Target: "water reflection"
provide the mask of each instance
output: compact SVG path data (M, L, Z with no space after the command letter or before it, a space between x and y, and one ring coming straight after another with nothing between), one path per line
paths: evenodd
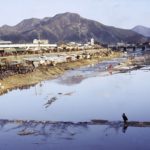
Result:
M111 121L121 117L119 115L126 111L131 120L149 120L149 115L150 111L149 106L150 103L149 98L149 91L150 81L149 83L150 69L149 65L135 71L131 71L131 73L115 74L110 75L107 69L111 61L107 62L103 62L99 64L81 68L79 69L70 71L61 78L55 80L42 82L34 87L25 87L26 90L16 90L0 97L0 117L11 119L9 120L0 120L0 133L1 131L0 149L10 150L11 149L26 149L30 150L35 149L39 150L48 149L60 149L64 150L69 149L84 149L89 150L93 149L96 150L101 149L105 150L112 149L120 149L125 150L127 149L138 150L142 149L149 150L150 146L149 142L150 136L150 122L145 122L131 121L125 124L121 121ZM108 118L110 121L104 120L96 120L88 121L92 118ZM114 67L121 60L114 60ZM22 119L20 120L10 120L12 119ZM51 121L41 121L43 120L53 120ZM63 120L61 121L54 121L56 120Z
M112 122L105 120L96 120L80 122L73 122L55 121L44 121L26 120L7 120L1 119L0 122L0 130L3 131L3 130L6 132L14 131L20 136L28 136L30 135L35 136L39 136L50 137L54 135L58 135L60 137L64 135L64 134L69 137L75 136L76 134L80 134L80 131L83 130L88 130L89 126L96 126L94 125L101 126L105 126L105 128L104 132L107 133L108 131L109 130L114 129L119 135L119 131L122 127L122 132L125 133L126 133L126 131L129 126L136 127L150 127L150 122L142 122L132 121L128 123L124 123L120 121L110 121Z
M68 72L63 75L58 79L58 83L62 84L71 85L78 84L82 82L84 80L88 78L99 76L104 76L112 74L112 68L117 65L120 64L120 63L125 61L127 59L121 58L119 59L115 59L111 61L104 61L94 65L95 64L90 65L86 67L81 67L80 69L72 70ZM111 65L111 69L110 67Z
M128 126L128 124L124 123L124 124L122 128L122 132L125 133L126 133Z
M50 94L45 98L48 99L47 102L44 104L45 108L47 108L52 105L53 102L54 103L56 100L58 100L64 96L72 96L72 94L74 94L76 92L72 91L73 92L61 93L60 91L59 93L55 94L55 96L53 96L54 94ZM50 95L50 96L49 95ZM52 96L52 97L51 97Z
M92 118L97 118L101 117L107 118L110 120L114 120L118 118L118 114L120 114L124 111L130 114L132 119L140 119L147 120L149 111L148 104L149 106L149 94L148 90L149 84L149 66L142 67L136 71L130 71L132 73L114 74L110 77L108 69L110 64L113 67L127 59L122 58L120 59L115 59L111 61L105 61L98 64L80 68L79 69L70 71L61 77L57 79L49 81L45 81L38 84L34 87L23 87L20 89L27 89L20 92L20 90L16 90L0 97L0 109L2 113L0 113L2 118L15 119L32 119L39 120L43 119L48 120L65 120L78 121L89 120ZM105 110L109 108L109 113ZM140 116L142 118L137 118ZM141 110L139 113L139 109ZM129 107L132 106L133 108Z
M19 87L14 87L12 88L7 90L0 94L0 96L8 93L15 90L21 90L19 91L24 90L26 90L36 86L38 84L32 84L28 85L24 85Z
M141 68L145 65L149 65L150 63L150 54L147 52L136 52L132 53L128 53L127 57L119 58L117 60L117 58L110 61L104 61L94 65L95 64L90 65L86 67L82 67L79 69L73 70L66 73L58 79L58 83L62 84L71 85L78 84L82 82L84 80L91 77L102 76L106 76L111 75L117 73L124 73L129 72L133 70L136 70ZM128 58L132 63L132 65L122 69L121 68L116 70L114 67L126 61L127 61Z
M95 150L104 149L102 150L115 149L120 149L124 150L129 149L136 150L140 150L141 148L145 150L149 150L150 146L149 142L150 134L150 128L133 128L124 134L122 133L121 128L123 128L122 124L118 122L113 122L112 124L108 125L89 124L84 122L80 123L65 122L61 122L53 123L41 121L42 122L30 121L20 121L0 120L0 124L2 125L0 137L1 138L0 143L0 148L7 150L12 148L25 150L26 149L30 150L37 149L37 150L60 149L64 150L68 149L77 150L75 149L84 150L82 149L90 150L94 149Z
M49 138L53 136L57 136L63 138L63 137L67 137L69 139L74 137L72 136L76 136L75 135L80 133L80 130L86 130L87 128L87 123L82 123L64 122L60 122L42 121L33 121L35 120L30 121L14 120L0 120L0 127L1 133L3 129L4 131L2 132L9 132L13 131L17 133L17 135L22 136L44 136L45 138Z
M110 120L115 120L118 118L118 114L122 114L122 110L123 111L128 113L132 120L139 119L148 120L149 116L147 115L149 112L149 93L148 89L149 85L149 72L144 72L144 70L149 70L149 66L144 67L137 71L133 71L129 74L130 73L121 74L117 74L110 76L89 78L81 83L70 86L62 84L58 84L58 79L55 80L42 82L42 87L38 83L36 86L26 90L21 91L19 90L14 91L0 97L0 102L1 118L16 119L27 119L42 120L40 119L49 120L61 120L68 121L66 120L77 121L89 120L92 118L106 118ZM146 80L140 80L144 78ZM106 111L107 108L110 111ZM139 113L139 109L141 110Z
M57 97L53 97L44 104L45 108L48 108L51 104L57 100Z

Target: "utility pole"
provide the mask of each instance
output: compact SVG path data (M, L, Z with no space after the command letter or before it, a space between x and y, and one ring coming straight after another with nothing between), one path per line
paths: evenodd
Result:
M81 37L81 25L80 16L79 18L79 22L78 26L79 34L79 40Z
M38 33L38 50L40 50L40 33Z

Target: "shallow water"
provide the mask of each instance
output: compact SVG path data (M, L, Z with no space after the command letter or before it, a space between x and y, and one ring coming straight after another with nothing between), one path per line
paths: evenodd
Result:
M106 61L99 64L80 68L76 70L72 70L67 72L62 76L56 79L42 82L34 87L30 87L29 89L19 90L14 90L4 95L0 96L0 119L38 120L65 121L72 121L76 122L83 121L88 121L92 119L106 119L112 121L121 120L122 113L125 112L130 120L145 121L150 121L150 116L149 118L150 111L149 107L150 103L150 94L149 90L150 84L149 80L150 74L150 65L140 69L124 73L111 73L106 69L110 63L114 66L123 61L125 59L118 60ZM43 149L99 149L134 149L138 150L143 149L147 150L150 149L150 128L143 128L129 127L125 132L121 127L116 124L109 126L100 125L76 126L50 126L44 127L38 126L19 126L14 123L8 123L10 124L1 125L0 145L0 149ZM22 136L17 133L25 129L33 131L34 130L39 134L33 134L25 136Z
M94 149L96 150L100 149L105 150L111 149L112 150L120 149L124 150L128 149L135 150L139 150L143 149L145 150L149 150L150 146L149 140L150 138L150 129L148 128L135 128L128 127L128 129L124 132L121 127L113 126L105 126L101 125L101 126L97 125L81 126L60 126L54 125L56 126L36 127L20 127L14 124L8 124L1 129L0 142L0 149L4 150L15 149L23 149L23 150L27 149L31 150L36 149L40 150L44 149L48 150L49 149L54 149L58 150L60 149L64 150L69 149L75 150L77 149L81 150L85 149L90 150ZM35 134L27 135L23 136L18 134L26 128L29 130L33 129L35 130Z
M0 111L1 109L0 118L3 119L42 120L65 121L87 121L93 119L121 120L121 115L124 111L128 115L130 120L139 120L144 121L149 120L150 109L149 108L150 103L149 99L150 95L149 90L150 84L149 80L150 72L147 67L137 70L125 73L116 74L110 75L108 71L102 72L97 71L98 66L90 66L85 68L81 68L77 70L70 71L65 74L57 79L48 81L42 82L34 87L28 89L20 90L15 90L8 93L0 97Z

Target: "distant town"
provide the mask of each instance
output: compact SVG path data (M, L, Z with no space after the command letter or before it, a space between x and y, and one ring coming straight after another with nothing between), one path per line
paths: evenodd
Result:
M140 43L135 44L131 44L120 42L119 42L115 44L100 44L99 42L95 42L94 38L92 38L86 43L68 42L69 43L63 42L58 44L54 43L50 44L48 40L46 39L34 39L32 43L20 44L15 44L11 41L6 41L0 40L0 56L5 56L19 54L33 54L44 53L57 52L78 51L82 51L92 49L108 48L115 51L134 51L138 49L143 51L146 50L150 50L150 42Z
M35 39L34 38L33 43L19 44L14 44L13 42L9 41L0 41L0 54L1 56L5 56L19 54L37 54L43 52L56 52L73 51L83 50L94 49L98 49L102 47L101 45L95 43L93 38L90 38L92 39L88 42L83 44L75 42L62 43L58 44L50 44L48 40L42 39Z

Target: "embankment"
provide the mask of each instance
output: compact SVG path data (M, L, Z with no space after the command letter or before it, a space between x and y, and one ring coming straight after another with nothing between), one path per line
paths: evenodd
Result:
M121 55L121 53L111 53L107 56L100 57L102 56L100 56L95 58L89 59L84 59L70 62L66 63L60 63L55 66L41 66L37 68L30 72L23 74L16 74L8 77L1 80L0 81L0 95L4 94L4 93L8 92L13 89L21 88L27 88L40 82L41 81L51 79L53 79L64 73L67 70L74 69L79 67L84 66L91 64L95 64L101 61L105 60L109 60L116 57L120 57Z

